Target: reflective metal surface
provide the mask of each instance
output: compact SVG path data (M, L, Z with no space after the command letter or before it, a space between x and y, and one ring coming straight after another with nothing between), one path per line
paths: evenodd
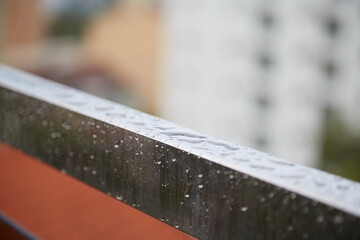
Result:
M268 154L202 134L166 121L59 84L24 73L1 65L0 70L0 139L36 157L42 161L154 217L196 237L204 239L360 239L360 184L349 180L310 168L291 163Z

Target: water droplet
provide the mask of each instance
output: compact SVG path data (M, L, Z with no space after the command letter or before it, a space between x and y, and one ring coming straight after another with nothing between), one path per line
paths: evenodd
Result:
M336 215L335 217L334 215L333 221L335 224L339 224L343 223L344 220L342 216L340 215Z
M190 195L188 194L183 195L186 197L184 198L189 198Z
M198 187L200 189L204 188L203 187L203 184L199 184Z
M203 142L202 140L196 139L181 138L178 138L177 140L193 144L198 144Z
M232 173L230 176L229 174L229 179L233 179L234 177L234 175Z
M251 155L256 155L258 153L254 150L250 150L252 149L248 150L248 153Z
M249 209L248 208L247 206L243 206L242 208L241 206L241 211L244 212L245 212Z
M71 128L70 124L69 126L65 121L63 124L62 122L62 127L67 130L70 130Z
M97 138L97 135L95 134L92 135L93 138Z
M212 141L205 141L211 144L216 146L220 146L225 148L229 150L236 151L234 150L239 150L239 148L237 147L230 146L229 144L220 142Z
M308 233L304 233L302 237L304 238L302 239L308 239L309 235Z
M131 123L135 124L133 125L143 126L146 124L140 121L131 121Z
M176 159L174 158L173 157L172 162L176 162Z
M115 144L114 146L115 148L119 148L119 144Z
M173 227L178 228L179 228L179 224L178 226L177 224Z
M243 157L234 157L234 160L243 162L247 162L250 161L250 160Z
M198 174L198 177L201 178L203 177L203 174Z
M103 104L97 104L95 107L96 110L104 111L106 110L110 110L114 108L114 106L109 104L105 104L101 103Z
M324 186L326 183L325 179L323 177L319 176L314 176L313 181L314 179L315 184L319 186Z
M42 126L45 127L49 124L48 123L47 120L43 120L42 122Z
M287 205L289 201L289 196L285 196L282 201L283 206L284 205Z
M294 166L296 165L290 162L287 162L283 160L273 157L269 157L271 158L268 158L268 161L272 162L279 165L290 166Z
M111 117L126 117L127 113L123 112L118 112L114 113L107 113L105 114Z
M309 207L305 206L302 210L302 212L306 214L307 213L309 212Z
M94 175L96 175L97 171L95 170L93 170L92 173Z
M235 152L231 151L226 151L228 152L223 152L219 154L222 156L226 156L224 157L235 154Z
M184 132L179 132L169 131L165 131L160 133L162 134L174 137L184 137L195 138L199 138L201 139L206 138L206 137L195 134Z
M287 228L287 232L288 230L289 232L293 230L293 226L291 225L290 224Z
M290 172L288 173L283 173L280 175L278 176L281 178L289 178L296 179L303 178L307 175L306 174L305 172Z
M84 105L88 102L87 101L82 99L75 99L68 102L68 103L79 106Z
M316 220L318 224L319 223L320 223L324 221L324 217L321 215L319 215Z
M351 184L349 183L351 182L345 181L341 181L343 182L339 182L337 186L337 188L341 190L345 190L349 188Z
M275 168L273 167L260 164L253 164L249 165L253 168L254 168L262 170L274 170Z

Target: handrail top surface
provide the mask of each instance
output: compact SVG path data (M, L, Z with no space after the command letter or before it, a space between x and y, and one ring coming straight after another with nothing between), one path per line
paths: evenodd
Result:
M210 162L216 163L247 175L257 178L266 182L329 205L360 217L360 183L312 168L287 161L266 153L236 144L227 142L218 138L212 137L194 130L180 126L170 122L93 95L20 71L0 64L0 86L43 101L64 108L141 135L200 157Z

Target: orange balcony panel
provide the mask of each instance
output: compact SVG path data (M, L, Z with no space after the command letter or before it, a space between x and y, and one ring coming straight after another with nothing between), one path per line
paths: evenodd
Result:
M31 233L43 239L185 239L195 239L190 236L159 221L121 202L116 200L93 188L44 164L25 154L5 144L0 143L0 211L22 226Z

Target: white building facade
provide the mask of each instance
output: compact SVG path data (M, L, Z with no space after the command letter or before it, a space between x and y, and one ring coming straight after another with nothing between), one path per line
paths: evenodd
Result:
M165 32L164 61L165 65L163 95L161 113L164 118L218 137L262 150L298 163L316 166L320 155L320 137L326 111L329 107L339 111L354 128L360 125L360 1L352 0L339 1L329 0L276 0L272 1L260 0L184 0L180 1L163 1Z

